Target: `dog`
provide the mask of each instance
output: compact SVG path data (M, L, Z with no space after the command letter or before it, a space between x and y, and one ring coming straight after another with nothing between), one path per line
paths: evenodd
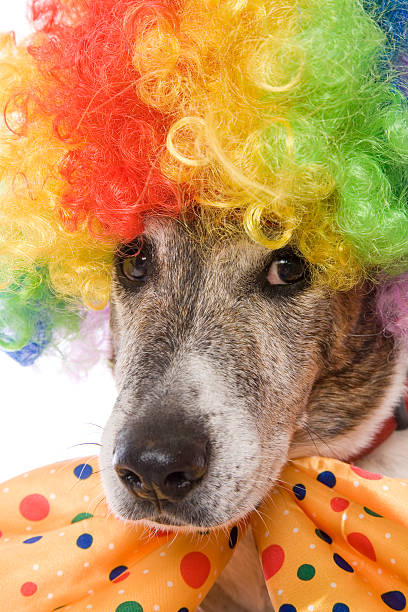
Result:
M142 239L118 249L113 270L111 316L114 374L118 391L117 400L103 434L100 461L108 503L117 516L167 526L174 530L209 530L221 524L234 522L256 508L274 485L279 486L279 473L288 459L315 454L349 460L366 448L403 396L407 369L406 351L384 333L375 311L375 286L365 281L349 292L332 291L313 282L310 266L290 247L273 252L251 241L245 234L206 232L199 217L184 221L161 217L149 218ZM226 570L203 603L201 612L265 612L271 609L252 536L245 536ZM408 433L396 431L391 438L358 464L394 476L405 476L408 457Z

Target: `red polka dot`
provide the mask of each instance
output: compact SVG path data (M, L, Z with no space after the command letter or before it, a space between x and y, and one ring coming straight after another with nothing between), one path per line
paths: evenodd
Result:
M1 538L3 534L1 530L0 531L0 538Z
M383 478L384 477L380 474L370 472L356 466L352 465L351 464L351 469L359 476L366 479L371 480L379 480Z
M180 563L180 571L183 579L189 587L198 589L205 583L210 573L211 565L209 558L204 554L200 552L191 552L184 556Z
M332 509L336 512L340 512L344 510L349 506L349 502L347 499L339 497L335 497L330 501L330 505Z
M36 592L38 587L35 583L31 582L26 582L21 586L20 591L23 596L27 597L32 596Z
M361 533L355 532L348 535L347 538L349 544L359 552L374 561L376 561L376 556L374 548L368 537Z
M43 495L37 494L33 494L25 497L21 502L19 508L21 513L23 517L31 521L39 521L45 519L48 515L50 511L50 506L48 501Z
M268 580L275 574L279 571L283 564L285 555L283 550L281 546L277 545L271 545L265 549L262 553L262 563L265 580Z

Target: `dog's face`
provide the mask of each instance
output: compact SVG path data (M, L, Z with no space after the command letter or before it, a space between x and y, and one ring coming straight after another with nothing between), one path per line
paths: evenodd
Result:
M209 238L203 246L182 223L167 219L152 219L146 227L142 249L127 247L116 259L112 292L112 325L118 398L104 433L101 460L103 481L111 508L124 519L146 519L163 524L207 528L239 518L255 508L267 494L289 456L303 454L331 454L330 444L358 425L368 412L376 409L394 372L394 356L388 358L392 344L380 334L374 313L370 311L373 295L364 287L345 294L311 286L306 265L289 250L270 252L241 235L217 240Z

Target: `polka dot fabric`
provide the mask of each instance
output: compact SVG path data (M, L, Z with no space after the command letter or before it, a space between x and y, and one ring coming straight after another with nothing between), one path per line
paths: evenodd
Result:
M203 536L191 535L176 536L170 531L149 529L141 523L126 523L109 514L99 476L96 457L73 461L63 462L22 475L0 486L0 612L50 612L54 610L108 612L193 612L197 608L228 561L245 526Z
M290 488L275 488L270 502L259 510L263 517L268 516L266 530L264 522L253 516L251 522L259 549L268 590L276 612L339 612L408 610L408 481L388 478L333 459L311 457L290 462L283 471L282 480L290 484Z
M230 558L248 522L215 531L208 535L175 534L169 530L149 530L142 522L128 523L109 515L97 469L95 457L47 466L0 485L0 609L4 612L51 612L55 610L110 612L193 612L200 604ZM255 513L250 519L270 596L276 612L331 612L408 610L408 480L391 479L332 459L311 457L290 462L281 476L291 487L277 488L260 509L262 522Z

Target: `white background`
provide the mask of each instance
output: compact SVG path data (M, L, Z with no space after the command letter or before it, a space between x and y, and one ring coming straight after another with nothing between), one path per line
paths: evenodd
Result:
M95 454L99 448L95 446L73 446L85 442L95 442L99 440L101 430L89 423L103 426L108 417L116 397L111 372L103 365L96 366L91 372L86 380L79 382L69 377L63 370L63 363L57 359L39 359L38 365L27 368L22 367L0 351L0 482L36 467L67 458ZM0 31L5 32L12 30L16 32L17 40L21 40L30 30L26 17L26 0L0 0Z

